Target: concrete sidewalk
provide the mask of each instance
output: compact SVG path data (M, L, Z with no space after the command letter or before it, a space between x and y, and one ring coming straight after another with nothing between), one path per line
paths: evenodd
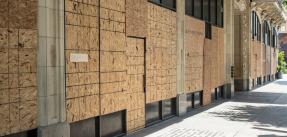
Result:
M207 107L198 109L188 114L184 117L176 117L153 126L147 128L129 136L130 137L144 137L142 136L151 137L287 137L287 78L285 75L285 79L276 81L264 86L249 92L237 92L235 97L231 100L218 102Z

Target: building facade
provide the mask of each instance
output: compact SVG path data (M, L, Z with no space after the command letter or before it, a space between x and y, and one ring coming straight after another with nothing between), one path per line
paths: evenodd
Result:
M235 4L239 7L235 9L234 24L235 28L234 33L235 40L234 47L234 56L235 63L234 61L235 77L234 76L235 84L235 90L244 91L249 90L253 87L263 84L267 82L275 79L276 68L277 64L277 55L279 47L278 44L278 32L280 28L285 21L285 11L282 7L281 1L270 1L268 2L259 0L255 0L251 2L247 1L240 1ZM247 7L240 9L239 6L244 4L251 5ZM240 32L242 33L235 33Z
M0 7L0 104L0 136L27 136L52 137L57 136L70 137L105 137L128 134L174 116L180 116L199 107L203 107L219 99L232 97L235 90L240 91L247 90L273 80L276 72L277 36L277 30L285 20L280 1L246 0L12 0L0 0Z

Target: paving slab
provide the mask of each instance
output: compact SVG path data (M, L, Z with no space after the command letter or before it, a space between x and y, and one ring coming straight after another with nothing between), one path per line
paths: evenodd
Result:
M144 129L128 136L129 137L287 137L287 76L284 74L284 79L278 80L248 92L237 92L232 100L224 100L212 104L206 107L200 108L181 117L175 117Z

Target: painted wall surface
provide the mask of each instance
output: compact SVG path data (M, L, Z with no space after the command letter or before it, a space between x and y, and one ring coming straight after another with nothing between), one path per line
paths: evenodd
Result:
M185 68L185 89L184 87L185 92L190 93L188 92L202 91L203 89L203 54L204 56L203 50L205 38L205 22L201 20L195 19L189 16L186 16L185 19L185 63L186 61Z
M0 3L0 117L1 121L0 128L0 136L18 132L36 128L37 114L37 97L36 67L37 35L37 7L38 1L36 0L23 1L13 0L1 0Z

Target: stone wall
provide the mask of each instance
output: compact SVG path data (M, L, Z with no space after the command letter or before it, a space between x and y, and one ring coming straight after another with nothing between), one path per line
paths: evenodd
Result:
M19 0L1 0L0 3L0 117L1 121L0 128L0 136L18 132L36 128L37 114L37 99L36 97L37 93L36 70L37 34L37 8L38 0L21 1Z
M188 93L189 92L202 91L203 89L203 51L205 36L205 22L200 20L195 19L189 16L186 16L185 19L185 53L186 51L185 58L185 63L186 61L185 70L185 86L184 90Z

